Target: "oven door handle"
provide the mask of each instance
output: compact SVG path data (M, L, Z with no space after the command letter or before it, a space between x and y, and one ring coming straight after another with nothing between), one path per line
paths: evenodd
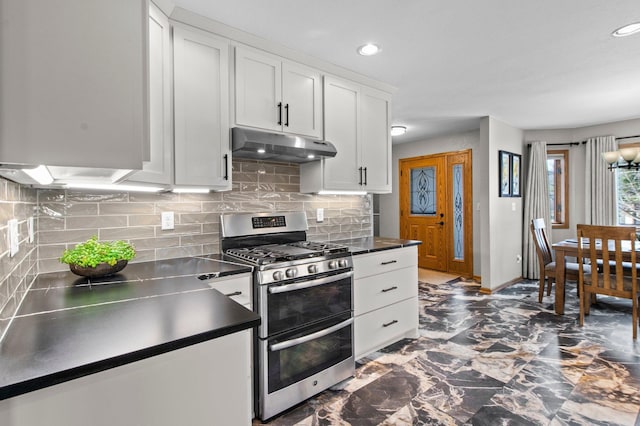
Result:
M325 284L336 281L353 276L353 270L348 272L342 273L309 281L298 283L279 286L270 286L267 291L271 294L283 293L296 290L303 289Z
M273 352L282 350L294 346L314 340L332 333L340 329L347 327L353 323L353 318L349 318L349 319L330 327L305 336L270 345L269 346L269 350Z

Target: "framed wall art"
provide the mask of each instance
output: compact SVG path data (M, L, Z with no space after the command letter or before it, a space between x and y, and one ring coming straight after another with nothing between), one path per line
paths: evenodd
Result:
M521 155L505 151L499 150L499 197L521 197Z

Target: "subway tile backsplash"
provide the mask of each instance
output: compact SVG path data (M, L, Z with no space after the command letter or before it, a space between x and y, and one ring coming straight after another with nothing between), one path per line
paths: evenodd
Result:
M37 191L0 178L0 339L22 300L23 296L37 274L36 241L29 243L28 224L29 217L34 217L37 213ZM17 219L19 232L19 251L12 257L10 256L8 238L8 223L9 219Z
M233 191L204 194L143 193L61 190L37 190L38 228L37 264L39 273L65 270L67 266L57 261L63 250L95 235L104 240L122 239L130 241L136 247L137 255L133 262L215 253L219 251L219 217L221 213L242 212L270 212L303 210L307 212L309 226L308 237L315 240L326 241L373 235L371 196L317 195L299 193L299 165L248 161L233 161ZM162 230L160 224L161 212L170 211L175 212L175 230ZM316 222L316 208L324 207L325 219L321 224Z

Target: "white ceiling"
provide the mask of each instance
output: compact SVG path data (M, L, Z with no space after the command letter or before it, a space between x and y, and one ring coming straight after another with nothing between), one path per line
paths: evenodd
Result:
M176 5L239 29L393 85L398 88L393 100L393 123L407 126L409 130L404 136L394 138L394 143L414 141L453 132L478 128L480 117L489 115L512 126L524 129L554 129L579 127L640 117L640 34L624 38L614 38L609 34L617 28L640 19L640 1L633 0L345 0L173 0ZM355 48L367 42L380 44L384 51L373 57L358 56Z

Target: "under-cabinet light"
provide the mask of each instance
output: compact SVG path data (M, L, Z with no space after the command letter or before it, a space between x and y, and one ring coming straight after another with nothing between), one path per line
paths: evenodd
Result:
M171 191L175 193L208 193L211 191L207 188L173 188Z
M261 148L257 149L257 153L262 154L263 154L267 151L264 150L266 149Z
M391 132L390 130L391 136L398 136L402 135L406 133L407 127L405 126L393 125L395 126L391 126Z
M83 183L70 183L65 185L65 188L74 189L87 189L100 190L119 191L142 192L159 192L164 190L165 188L160 187L131 185L109 184Z
M334 191L330 190L324 190L318 192L318 195L365 195L368 193L365 191L357 191L337 190Z
M39 165L38 167L31 169L22 169L23 172L42 185L48 185L53 183L54 179L45 165Z

